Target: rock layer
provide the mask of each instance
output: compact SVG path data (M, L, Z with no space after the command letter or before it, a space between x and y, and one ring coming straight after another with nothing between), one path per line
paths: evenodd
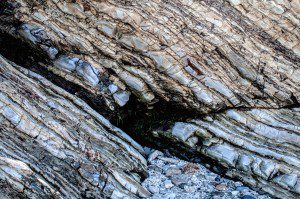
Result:
M123 196L138 197L148 197L150 193L140 185L141 178L146 177L146 161L143 156L143 148L122 131L114 126L102 116L90 108L86 103L53 84L39 75L11 63L0 57L0 139L0 173L1 195L34 198L48 197L61 198L110 197L114 198Z
M195 119L184 122L177 122L168 130L159 129L153 132L156 137L171 140L175 143L180 143L191 149L195 150L208 157L227 168L226 175L240 179L253 187L257 187L279 198L299 198L300 192L300 158L300 108L292 108L290 109L274 109L270 110L262 109L240 110L229 110L224 113L217 114L213 114L202 119Z
M50 69L68 78L74 79L74 74L89 88L104 89L99 85L101 77L105 76L124 92L129 90L147 104L155 103L159 99L176 102L182 106L203 113L210 112L230 107L277 108L288 105L293 104L300 99L299 90L299 13L297 1L268 1L264 2L252 1L208 1L179 0L174 2L164 1L132 1L128 2L116 1L96 1L92 0L71 2L67 1L48 1L42 4L38 1L20 0L14 0L14 17L8 14L1 19L1 29L14 35L19 36L45 50L54 61L54 67ZM114 97L120 106L124 105L128 99L125 93ZM19 28L11 21L17 21L23 23ZM82 62L85 66L83 71Z
M298 109L300 98L300 72L299 29L300 19L299 2L295 0L270 1L236 0L179 0L173 1L151 0L139 0L125 1L111 0L103 1L91 0L61 1L15 0L5 2L5 9L0 9L0 27L1 31L28 42L48 55L49 61L45 68L60 76L81 86L90 92L103 96L109 109L116 110L128 102L132 93L143 103L149 106L160 101L174 103L197 114L213 114L211 118L193 120L189 123L175 123L173 131L157 133L172 141L182 143L190 149L195 149L229 168L228 175L239 177L249 184L259 187L276 196L297 198L299 194L299 118ZM241 108L251 109L246 111Z

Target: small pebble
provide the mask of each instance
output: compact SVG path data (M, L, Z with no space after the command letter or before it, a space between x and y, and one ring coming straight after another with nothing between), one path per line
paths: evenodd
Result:
M216 175L214 174L207 174L206 176L205 174L205 179L209 181L214 181L216 177Z
M270 199L270 196L257 193L258 190L253 190L245 186L241 182L237 182L224 178L219 175L214 173L207 169L202 165L184 161L172 156L169 154L163 154L160 152L149 149L145 149L149 152L152 151L149 157L149 164L148 169L149 177L141 184L153 194L149 199L186 199L200 198L223 199L231 198L236 199Z
M234 184L236 187L241 186L243 186L243 183L239 181L235 182L234 183Z
M169 177L175 175L181 174L181 170L177 168L171 168L167 169L167 171L165 173L165 175Z
M235 189L238 191L244 191L250 189L247 187L243 186L239 186Z
M195 173L199 170L199 166L197 164L191 163L187 163L187 164L183 166L182 171L185 173Z
M172 183L173 183L177 186L181 184L186 183L189 181L190 177L184 174L180 175L176 175L171 178Z
M195 186L189 186L185 185L184 188L185 191L189 193L197 192L195 191L197 190Z
M241 192L237 191L233 191L230 193L234 196L236 196Z
M176 194L175 193L171 193L166 197L169 199L175 199L176 198Z
M168 181L165 181L165 188L167 188L168 189L173 187L174 186L170 180L166 180Z
M179 162L179 160L171 158L165 157L158 157L159 159L169 163L175 164Z
M153 193L158 193L159 191L159 187L153 186L149 186L148 190L152 193L155 194Z
M221 191L225 191L227 188L227 186L223 184L218 184L216 187L217 190Z

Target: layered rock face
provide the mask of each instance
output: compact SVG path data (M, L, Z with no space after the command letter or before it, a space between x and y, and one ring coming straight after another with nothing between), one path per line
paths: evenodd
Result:
M10 198L15 197L41 198L48 197L55 198L120 197L125 196L134 197L148 197L150 193L140 185L141 179L146 176L146 161L143 156L143 148L122 131L113 126L110 122L90 108L86 103L63 90L39 75L11 63L0 57L0 128L1 132L0 149L0 182L1 186L0 195L6 195Z
M91 0L61 1L55 0L42 2L35 0L12 0L5 2L5 9L0 9L0 30L29 43L35 48L47 54L48 59L42 67L80 86L90 92L103 97L108 109L118 111L119 107L125 106L133 95L142 103L150 107L161 102L174 103L197 114L208 114L212 116L181 123L177 123L168 131L157 130L152 134L167 137L170 141L179 142L191 149L195 149L227 167L229 176L237 177L278 197L299 197L299 145L300 57L299 30L300 18L299 1L295 0L290 1L216 0L188 0L166 1L156 0L148 1L144 0L122 1L115 0L101 1Z
M202 119L195 119L184 122L177 122L168 130L158 129L152 133L158 138L171 140L175 143L180 143L212 159L227 168L226 175L237 178L255 187L257 187L279 198L297 198L300 193L300 161L299 157L300 151L300 108L291 108L293 109L267 110L263 109L241 110L229 110L221 114L213 114Z
M87 85L88 89L94 89L113 95L114 100L107 100L122 106L128 101L129 97L126 91L130 90L146 103L154 103L159 99L176 102L187 108L204 113L231 107L254 107L277 108L295 103L299 98L299 18L298 1L268 1L264 2L252 1L199 1L185 0L172 2L156 1L132 1L125 3L117 1L78 1L74 2L64 1L48 1L42 4L37 1L15 0L12 5L18 8L13 11L14 16L2 17L1 29L14 35L19 36L45 50L54 61L54 66L48 68L75 82ZM24 24L18 27L12 25L15 20ZM109 85L111 89L106 89Z

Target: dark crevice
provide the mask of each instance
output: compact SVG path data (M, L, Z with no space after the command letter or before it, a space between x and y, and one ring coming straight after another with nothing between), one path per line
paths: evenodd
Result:
M160 138L154 137L151 131L158 129L168 130L176 122L185 121L191 118L201 118L203 115L188 110L169 102L166 102L161 99L158 103L152 105L152 109L149 109L148 106L138 101L138 99L132 94L129 101L125 106L114 111L109 110L105 105L103 99L100 95L96 95L92 93L72 82L68 81L45 68L44 65L51 64L51 60L48 59L48 55L28 43L0 31L0 54L9 60L19 65L43 76L54 84L60 87L82 99L96 111L111 121L111 123L125 131L128 134L136 141L142 145L159 150L163 150L167 149L171 154L188 161L202 163L207 165L217 173L224 174L225 168L221 168L214 160L203 156L198 152L185 146L181 142L176 143L163 137Z
M64 89L68 92L82 99L94 109L112 122L116 126L117 126L133 137L136 141L145 146L156 147L148 140L152 139L144 139L152 134L149 132L162 126L166 129L170 127L170 125L176 121L183 121L191 117L191 118L200 117L199 113L194 113L174 104L165 102L162 100L152 106L152 109L149 109L148 106L142 103L132 94L129 101L125 106L114 111L112 111L105 105L103 97L100 95L93 94L80 86L61 77L48 70L44 65L51 65L51 60L49 60L48 55L43 51L36 48L28 43L0 31L0 54L9 60L19 65L43 76L54 84Z
M105 105L103 97L100 95L96 95L90 92L76 84L69 81L59 76L48 70L43 66L51 64L51 61L45 53L37 48L21 40L0 31L0 53L9 60L17 64L41 75L56 85L75 95L83 100L96 111L111 121L116 126L120 128L130 135L135 140L143 146L148 146L148 147L160 150L168 149L171 154L188 161L193 162L200 162L215 172L218 173L224 177L226 169L219 164L214 160L208 157L204 157L201 153L186 146L182 143L162 137L154 137L151 131L159 129L164 130L168 130L173 126L175 122L186 121L189 119L202 118L207 115L202 115L195 111L188 110L169 102L165 102L162 98L158 103L152 105L152 109L150 109L133 95L132 94L129 101L125 106L114 111L112 111ZM243 110L249 110L252 108L246 107L227 108L208 114L212 116L216 114L220 114L230 109ZM294 104L282 108L291 108L300 107L300 105L295 96L292 97Z

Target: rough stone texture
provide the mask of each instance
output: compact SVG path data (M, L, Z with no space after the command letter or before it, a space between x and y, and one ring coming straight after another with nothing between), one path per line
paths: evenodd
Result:
M252 0L179 0L173 1L151 0L134 0L130 1L112 0L103 1L93 0L60 1L14 0L9 2L6 9L0 8L0 27L2 31L24 40L47 53L51 62L44 66L49 70L77 84L98 95L104 96L107 106L112 110L125 105L133 94L143 103L150 105L159 101L172 102L198 114L213 114L212 118L193 120L188 128L182 128L182 124L175 124L173 130L160 132L171 140L177 140L189 147L197 150L229 168L227 175L240 177L244 181L253 186L258 186L275 196L299 198L299 109L290 107L299 106L300 96L300 46L299 42L300 32L299 0L262 1ZM240 108L250 108L245 112ZM192 133L195 126L199 129Z
M143 148L122 131L115 127L107 120L89 107L86 103L53 84L39 75L8 62L0 56L0 161L0 196L11 198L15 197L42 198L93 198L110 197L115 198L123 196L135 197L148 197L150 193L140 185L140 180L146 176L147 163L143 155Z
M229 110L223 113L213 114L202 119L195 119L184 122L175 123L169 130L157 130L152 132L158 137L181 143L191 149L193 149L210 158L227 168L226 175L237 178L254 187L258 187L267 192L279 198L299 198L300 168L300 108L294 108L290 109L276 109L270 110L262 109L240 110ZM191 125L193 128L193 132L182 131L182 129L190 129ZM181 139L184 133L187 138ZM196 140L193 144L188 140ZM177 128L180 124L181 129Z
M163 155L149 162L148 170L149 176L142 184L145 188L147 188L153 195L149 198L154 199L206 199L210 198L215 199L270 199L271 197L264 193L259 193L242 184L241 182L228 179L214 173L206 168L201 164L197 164L182 160L164 153ZM194 172L187 171L185 167L189 167L193 164ZM165 161L166 158L174 160L173 162ZM171 187L165 186L170 184L168 183L173 183ZM169 170L178 171L170 173Z
M19 36L45 50L54 61L56 67L48 68L57 73L70 79L79 77L81 83L99 91L105 90L103 84L110 81L116 84L123 90L129 90L139 97L144 102L149 104L154 103L159 99L176 102L185 107L204 113L232 107L252 107L277 108L288 105L294 104L296 100L300 101L299 87L300 79L299 58L300 54L299 33L299 1L226 1L222 0L212 1L208 0L202 1L187 0L169 1L117 1L113 0L105 1L88 0L84 1L48 1L44 3L30 0L15 0L14 18L8 15L1 19L1 29L14 35ZM11 24L14 19L24 24L19 27ZM108 81L100 81L104 75ZM121 107L124 102L118 103ZM85 70L81 69L85 64Z

